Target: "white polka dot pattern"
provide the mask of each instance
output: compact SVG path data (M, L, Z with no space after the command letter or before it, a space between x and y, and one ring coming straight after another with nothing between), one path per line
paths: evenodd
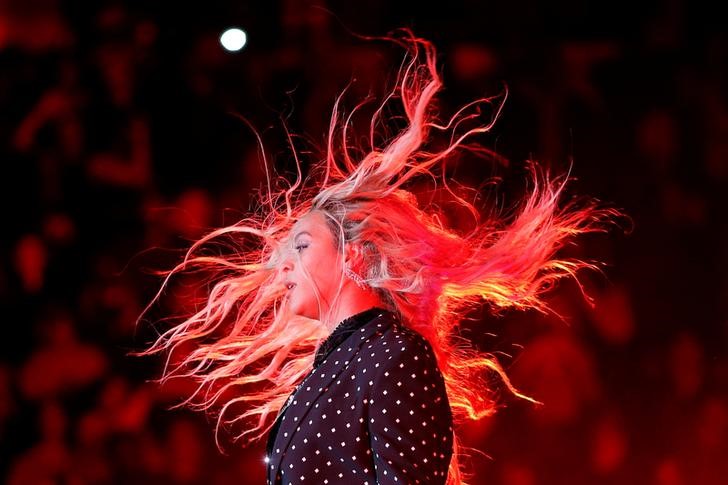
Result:
M399 324L393 314L385 312L356 331L338 347L298 386L279 417L280 423L266 462L269 484L329 483L390 484L445 484L452 451L452 418L443 380L430 346L423 337Z

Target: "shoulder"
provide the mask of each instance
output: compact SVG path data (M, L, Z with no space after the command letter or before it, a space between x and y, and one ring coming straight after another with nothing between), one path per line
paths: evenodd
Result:
M430 343L418 332L404 324L399 318L392 316L390 322L381 333L380 338L381 345L391 345L395 344L412 351L417 350L431 353L432 349Z
M367 368L366 397L370 415L370 428L376 430L383 426L382 430L390 429L415 429L414 425L434 427L445 437L452 418L444 378L430 343L420 333L394 321L364 348L361 373ZM431 421L438 418L438 424Z
M421 334L403 324L397 319L392 319L384 328L370 339L362 349L363 361L376 368L376 374L385 377L389 377L393 374L398 375L411 375L418 370L424 371L424 376L429 373L440 374L436 358L431 345Z

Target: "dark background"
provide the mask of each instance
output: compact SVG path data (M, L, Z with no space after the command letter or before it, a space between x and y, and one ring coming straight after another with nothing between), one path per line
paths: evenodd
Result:
M485 160L463 160L456 165L460 181L476 185L495 173L505 179L497 200L517 200L525 181L524 160L535 159L559 173L573 161L571 193L591 195L624 211L633 220L605 235L585 237L569 254L605 261L604 275L584 273L582 280L596 304L590 308L574 283L561 285L549 302L561 316L509 313L497 320L483 311L465 329L479 347L499 355L517 387L546 405L537 407L504 393L501 412L460 430L466 444L475 448L471 464L475 484L719 484L728 474L727 264L728 112L727 92L728 42L722 17L702 3L679 0L660 2L511 1L507 2L315 2L300 0L269 2L93 2L0 0L0 208L0 294L3 334L0 344L0 471L8 483L260 483L263 479L263 444L232 444L224 431L225 455L215 449L212 419L183 410L167 410L189 389L183 384L160 387L149 381L159 374L160 359L128 357L148 341L149 332L134 322L160 282L149 271L168 267L180 257L179 250L212 227L232 223L251 206L253 192L264 180L253 133L234 113L242 114L261 132L270 157L281 172L293 169L283 126L293 132L305 165L319 156L334 98L351 81L347 107L392 82L403 53L384 42L363 42L349 32L379 36L406 26L436 44L445 85L441 105L443 114L474 98L508 92L508 99L494 131L478 140L511 160L507 167ZM222 51L217 36L230 25L248 31L248 45L237 54Z

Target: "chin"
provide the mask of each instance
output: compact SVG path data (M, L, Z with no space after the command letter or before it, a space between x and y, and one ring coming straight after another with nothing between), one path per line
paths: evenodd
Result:
M302 317L312 319L318 319L318 312L316 308L312 308L308 305L305 305L295 301L291 302L289 300L289 310L291 314Z
M317 311L309 310L304 310L296 312L296 316L297 315L310 319L314 319L318 320L319 316Z
M318 320L320 319L319 310L319 302L314 288L307 284L298 284L287 293L287 305L291 314L305 318Z

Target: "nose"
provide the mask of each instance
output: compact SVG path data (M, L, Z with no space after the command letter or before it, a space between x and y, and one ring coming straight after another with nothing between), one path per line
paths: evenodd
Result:
M280 270L284 275L291 271L292 271L293 267L292 255L290 254L286 254L282 261L280 266L279 268Z

